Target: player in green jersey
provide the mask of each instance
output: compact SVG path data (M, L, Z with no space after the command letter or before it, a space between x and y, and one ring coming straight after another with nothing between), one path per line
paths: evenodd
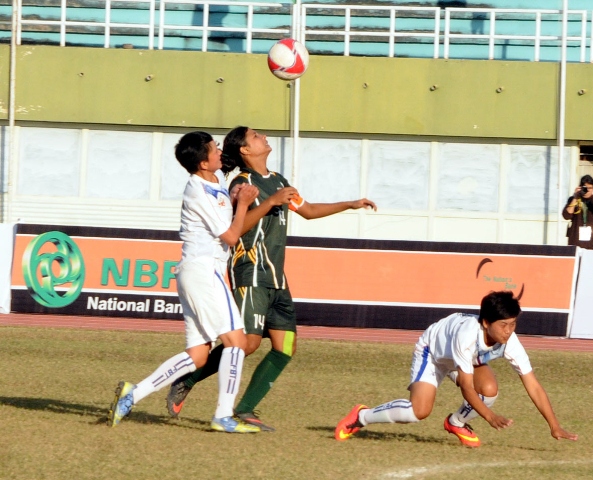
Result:
M234 296L243 317L248 340L245 355L253 353L260 345L262 337L270 337L272 348L257 367L247 388L235 411L237 416L245 422L259 426L262 431L274 431L272 427L262 423L254 409L268 392L274 382L289 362L296 351L296 316L293 302L284 273L284 264L287 234L287 217L289 208L306 219L317 219L350 209L371 208L376 211L376 205L368 199L331 203L308 203L300 197L297 190L279 173L268 171L267 160L272 149L265 136L248 127L240 126L229 132L225 138L223 148L223 171L227 173L239 168L240 172L231 182L230 188L243 183L253 185L259 189L260 195L250 207L245 219L242 235L237 245L233 248L229 262L229 276ZM173 417L177 417L189 392L194 385L217 371L221 351L220 346L212 350L207 363L203 368L177 380L171 387L167 400L168 411Z

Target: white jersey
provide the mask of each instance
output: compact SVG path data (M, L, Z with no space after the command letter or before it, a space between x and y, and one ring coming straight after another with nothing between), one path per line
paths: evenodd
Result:
M220 170L214 173L218 179L218 183L209 182L194 174L191 175L184 190L181 217L180 237L183 241L181 262L179 262L178 267L201 257L207 257L226 262L229 255L229 247L218 237L228 230L231 224L233 211L230 197L224 175Z
M527 353L514 332L506 344L496 344L492 346L487 346L484 337L484 330L478 319L477 315L454 313L428 327L416 345L424 350L427 346L435 364L449 371L457 370L457 368L468 374L473 374L475 367L486 364L493 360L503 357L508 360L516 372L521 375L531 372L532 368Z

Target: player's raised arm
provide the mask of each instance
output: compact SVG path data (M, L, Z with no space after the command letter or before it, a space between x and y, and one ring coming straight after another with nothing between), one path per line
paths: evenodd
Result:
M265 216L273 207L288 204L293 197L298 194L296 188L292 187L286 187L279 190L275 193L267 198L258 205L248 211L245 218L241 235L245 234L253 228L261 218Z
M565 431L560 425L554 413L550 402L546 392L535 376L532 370L531 372L520 376L523 384L529 396L550 427L551 435L556 439L566 439L576 441L579 435Z
M259 194L259 190L255 186L249 185L244 185L241 189L235 190L236 204L235 214L233 220L229 229L220 236L220 239L230 246L235 246L243 232L247 213L249 207Z
M378 206L372 201L364 198L359 200L330 203L309 203L305 201L296 209L297 213L307 220L325 217L351 209L370 208L376 211Z

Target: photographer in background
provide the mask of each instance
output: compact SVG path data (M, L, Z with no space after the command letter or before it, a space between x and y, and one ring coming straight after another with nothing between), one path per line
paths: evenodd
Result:
M573 195L569 198L567 203L562 212L564 219L572 221L567 231L568 244L577 246L589 249L593 249L593 179L592 175L586 175L581 178L579 187L576 188Z

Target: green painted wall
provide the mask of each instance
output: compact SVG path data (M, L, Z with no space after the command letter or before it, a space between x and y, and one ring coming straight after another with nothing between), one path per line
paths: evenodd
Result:
M304 108L303 128L316 126L327 131L343 130L350 132L364 130L380 133L398 133L416 135L537 138L551 139L555 137L555 97L553 93L556 89L555 65L542 63L509 63L497 61L461 61L422 59L325 57L313 60L308 82L303 81L303 99L324 107L317 109ZM500 87L504 88L500 94L495 91Z
M123 125L228 128L244 122L246 118L261 128L283 130L289 128L288 111L290 92L285 83L276 80L271 74L259 75L260 71L268 71L264 56L176 51L159 51L38 46L32 47L18 47L16 100L18 108L17 121L83 123Z
M20 46L17 51L17 121L144 126L230 128L238 124L247 124L259 129L285 131L290 128L290 85L273 77L267 70L265 55L38 46ZM301 130L305 132L339 132L355 134L378 134L555 140L559 65L553 63L313 56L308 71L301 81ZM566 139L571 140L593 140L593 122L589 121L593 107L593 64L568 64ZM9 46L0 44L0 118L7 119Z

